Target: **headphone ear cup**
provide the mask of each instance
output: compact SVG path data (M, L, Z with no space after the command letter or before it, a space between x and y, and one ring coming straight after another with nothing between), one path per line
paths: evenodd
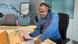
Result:
M51 8L50 9L49 7L48 12L51 12Z

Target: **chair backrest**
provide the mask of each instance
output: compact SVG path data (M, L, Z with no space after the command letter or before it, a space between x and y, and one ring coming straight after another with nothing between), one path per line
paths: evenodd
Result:
M69 15L64 13L58 13L59 17L59 30L61 34L62 39L66 39L66 35L69 22Z
M15 25L16 25L16 19L15 14L6 14L5 19L5 25L12 25L10 26Z

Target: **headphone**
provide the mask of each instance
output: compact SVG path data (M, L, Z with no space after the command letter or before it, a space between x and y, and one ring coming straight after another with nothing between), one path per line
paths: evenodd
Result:
M44 6L48 7L48 12L51 12L51 6L50 5L45 3L41 3L40 6L42 5L46 5Z

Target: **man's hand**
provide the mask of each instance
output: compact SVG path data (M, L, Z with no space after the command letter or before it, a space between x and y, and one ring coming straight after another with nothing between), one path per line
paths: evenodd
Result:
M35 44L41 44L41 40L39 38L35 40Z

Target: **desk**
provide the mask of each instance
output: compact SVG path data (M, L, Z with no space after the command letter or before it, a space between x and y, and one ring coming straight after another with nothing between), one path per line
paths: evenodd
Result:
M10 44L24 44L24 42L21 42L21 40L19 36L18 37L18 33L16 33L16 30L23 30L27 33L32 32L35 30L33 29L37 27L33 25L29 25L31 26L0 26L0 33L4 31L8 31L7 32L9 36L9 38ZM55 43L49 40L46 40L46 41L41 44L55 44Z

